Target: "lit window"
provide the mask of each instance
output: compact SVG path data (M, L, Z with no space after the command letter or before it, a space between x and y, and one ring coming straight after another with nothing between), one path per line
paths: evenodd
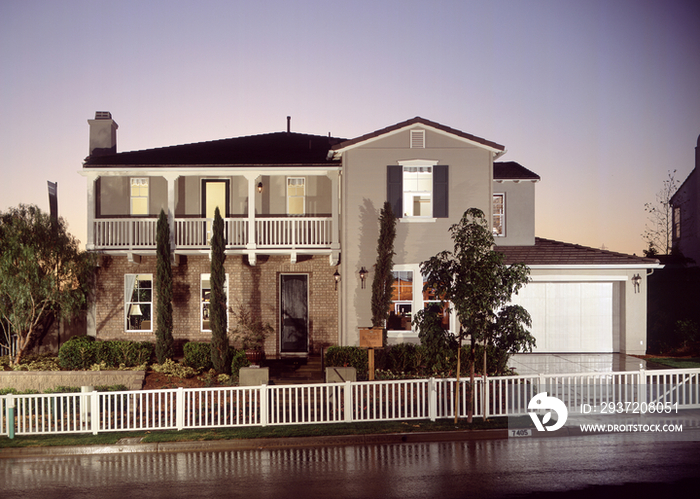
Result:
M211 332L210 315L211 278L211 274L201 274L201 294L200 307L201 307L200 314L200 327L202 332ZM224 291L227 301L227 311L228 309L228 274L226 274L224 285Z
M394 281L392 285L392 302L387 323L387 329L394 331L411 331L412 312L413 304L413 271L393 271L393 275Z
M432 166L403 166L403 209L405 217L432 217L432 193L433 189Z
M301 177L291 177L287 179L287 206L288 210L287 213L291 215L305 215L305 178Z
M131 178L131 190L130 194L131 198L131 215L148 215L149 178Z
M493 194L493 210L492 208L493 216L493 232L494 236L505 236L505 194Z
M152 274L126 274L125 279L124 298L126 322L125 327L126 331L152 331L152 311L153 299L152 286L153 278Z
M443 302L433 288L428 288L423 291L423 308L426 309L433 304L439 306L441 310L442 319L441 322L442 330L451 331L449 302ZM426 283L425 276L423 276L423 283L424 289Z

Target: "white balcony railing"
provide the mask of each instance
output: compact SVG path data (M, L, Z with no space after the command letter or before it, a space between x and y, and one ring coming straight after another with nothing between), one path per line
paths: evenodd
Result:
M148 248L155 248L156 244L156 233L157 219L131 219L122 218L118 219L99 219L94 221L94 247L97 249L125 249Z
M269 249L274 248L290 249L303 248L330 248L332 243L332 219L328 217L272 217L268 218L257 218L254 225L255 233L253 237L256 247ZM96 219L93 223L93 249L155 249L157 219L150 219L117 218L119 219ZM201 218L179 218L174 220L174 249L206 249L209 245L213 219ZM248 218L226 218L224 222L224 234L227 249L244 248L248 245Z
M291 217L289 218L262 218L256 219L256 246L261 247L317 248L322 247L330 247L332 240L332 219L325 217Z

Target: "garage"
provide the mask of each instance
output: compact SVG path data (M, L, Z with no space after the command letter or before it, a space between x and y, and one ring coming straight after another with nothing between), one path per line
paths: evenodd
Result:
M619 347L614 340L617 328L614 317L619 316L615 309L619 308L614 291L616 286L614 282L531 282L515 296L513 302L523 306L532 316L532 327L531 332L536 339L536 346L532 352L541 353L608 353L618 351Z

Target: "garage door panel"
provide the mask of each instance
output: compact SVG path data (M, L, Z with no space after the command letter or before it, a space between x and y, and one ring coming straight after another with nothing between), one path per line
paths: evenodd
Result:
M535 352L545 353L550 352L613 352L613 283L585 282L538 282L530 283L515 296L513 302L526 308L532 317L533 324L531 331L536 340Z

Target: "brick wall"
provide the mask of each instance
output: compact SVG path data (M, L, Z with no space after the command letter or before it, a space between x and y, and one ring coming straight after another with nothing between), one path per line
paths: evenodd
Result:
M336 268L329 265L327 256L300 256L295 264L291 263L289 256L258 256L256 266L248 266L246 257L228 255L224 266L229 278L229 305L234 307L238 304L249 305L262 320L271 324L276 333L266 339L265 350L267 356L276 355L279 351L280 320L279 315L280 287L280 273L295 273L308 275L309 291L309 347L311 352L318 353L322 347L338 344L338 293L335 289L334 273ZM156 265L156 256L144 256L140 263L129 263L125 255L105 258L98 272L96 292L96 337L103 340L122 339L142 341L155 341L155 332L125 332L124 302L124 274L152 274L155 281ZM173 277L174 339L185 341L209 341L212 333L200 331L200 275L210 273L210 261L207 255L188 255L180 257L180 264L173 267ZM154 282L154 316L156 299Z

